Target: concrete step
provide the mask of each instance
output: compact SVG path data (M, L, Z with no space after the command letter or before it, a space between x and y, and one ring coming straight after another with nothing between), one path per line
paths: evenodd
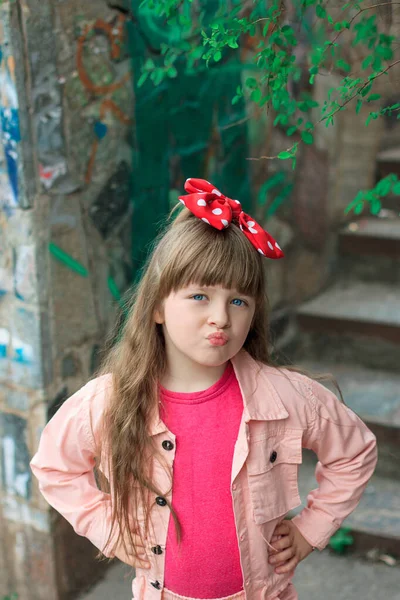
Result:
M350 528L355 539L351 550L367 552L375 547L395 557L400 557L400 484L399 480L393 480L374 474L371 479L359 504L352 514L344 521L343 526ZM316 456L311 451L304 451L303 456L303 462L300 466L299 477L299 490L303 505L290 512L289 518L299 513L306 505L307 494L318 487L314 474L315 467L317 460Z
M400 146L394 146L394 147L383 150L378 153L376 159L377 172L378 180L392 173L396 174L400 178Z
M393 259L397 259L392 266L399 273L400 267L399 261L400 257L400 218L383 218L368 216L349 223L340 231L339 238L339 250L341 254L350 255L363 255L368 257L369 263L372 257L384 256Z
M338 334L362 336L380 339L400 348L400 291L398 286L373 282L371 283L355 281L340 281L316 297L297 308L297 323L303 331L325 334Z
M346 364L333 364L304 360L296 362L300 367L312 373L321 374L330 374L335 378L341 389L345 403L364 421L377 437L379 455L376 473L382 476L392 478L400 482L400 374L376 370L366 369L356 365ZM328 382L320 382L327 387L337 394L333 385Z

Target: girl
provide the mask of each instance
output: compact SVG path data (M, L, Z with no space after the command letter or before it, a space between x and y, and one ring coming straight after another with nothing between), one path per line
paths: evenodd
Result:
M190 179L184 185L189 194L180 198L185 207L156 245L134 298L122 335L110 353L99 375L66 401L45 428L31 465L45 499L71 523L77 533L88 538L102 553L136 567L132 596L140 600L222 599L227 600L294 600L299 598L291 582L296 566L315 549L322 550L347 516L355 509L377 463L376 438L361 420L322 385L300 373L271 365L268 338L268 312L265 288L263 256L279 259L284 254L271 236L241 210L240 203L225 196L205 180ZM312 449L319 458L315 473L319 487L308 494L307 507L291 521L284 516L300 503L297 479L303 448Z

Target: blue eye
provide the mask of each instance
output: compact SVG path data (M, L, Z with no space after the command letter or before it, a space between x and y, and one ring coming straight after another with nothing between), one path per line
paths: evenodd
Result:
M232 300L232 303L236 303L233 305L237 306L241 306L246 305L248 304L243 300L238 298L234 298L236 299Z
M196 294L191 297L195 300L199 300L199 299L201 300L206 297L205 296L204 294Z

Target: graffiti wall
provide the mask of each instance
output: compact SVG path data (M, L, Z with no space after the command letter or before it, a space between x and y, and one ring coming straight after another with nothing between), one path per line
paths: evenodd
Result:
M5 211L9 212L19 205L18 178L18 171L20 136L18 104L18 99L15 82L15 60L11 52L5 24L0 21L0 206Z
M56 517L51 530L49 507L40 494L29 467L30 458L36 450L43 427L69 396L86 382L98 366L105 335L114 321L123 294L131 282L132 156L133 96L131 69L125 34L125 19L100 0L83 4L79 1L26 0L22 11L15 2L0 2L0 513L2 532L0 558L0 597L17 592L19 600L40 600L70 597L72 592L91 583L101 569L94 559L95 550ZM57 536L56 552L51 536ZM26 163L32 172L27 177ZM28 100L32 112L25 109Z

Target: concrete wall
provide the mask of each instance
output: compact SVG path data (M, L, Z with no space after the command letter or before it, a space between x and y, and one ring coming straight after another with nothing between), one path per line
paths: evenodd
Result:
M94 548L85 540L75 535L67 523L48 509L31 477L29 461L37 446L42 427L60 404L89 378L98 361L98 349L115 314L119 294L123 292L131 278L131 214L130 197L132 149L129 142L134 108L129 58L126 51L123 20L98 0L86 3L71 1L28 0L24 2L2 2L0 6L0 410L1 483L0 500L0 596L17 591L19 600L49 600L72 597L76 590L96 579L105 566L94 562Z

